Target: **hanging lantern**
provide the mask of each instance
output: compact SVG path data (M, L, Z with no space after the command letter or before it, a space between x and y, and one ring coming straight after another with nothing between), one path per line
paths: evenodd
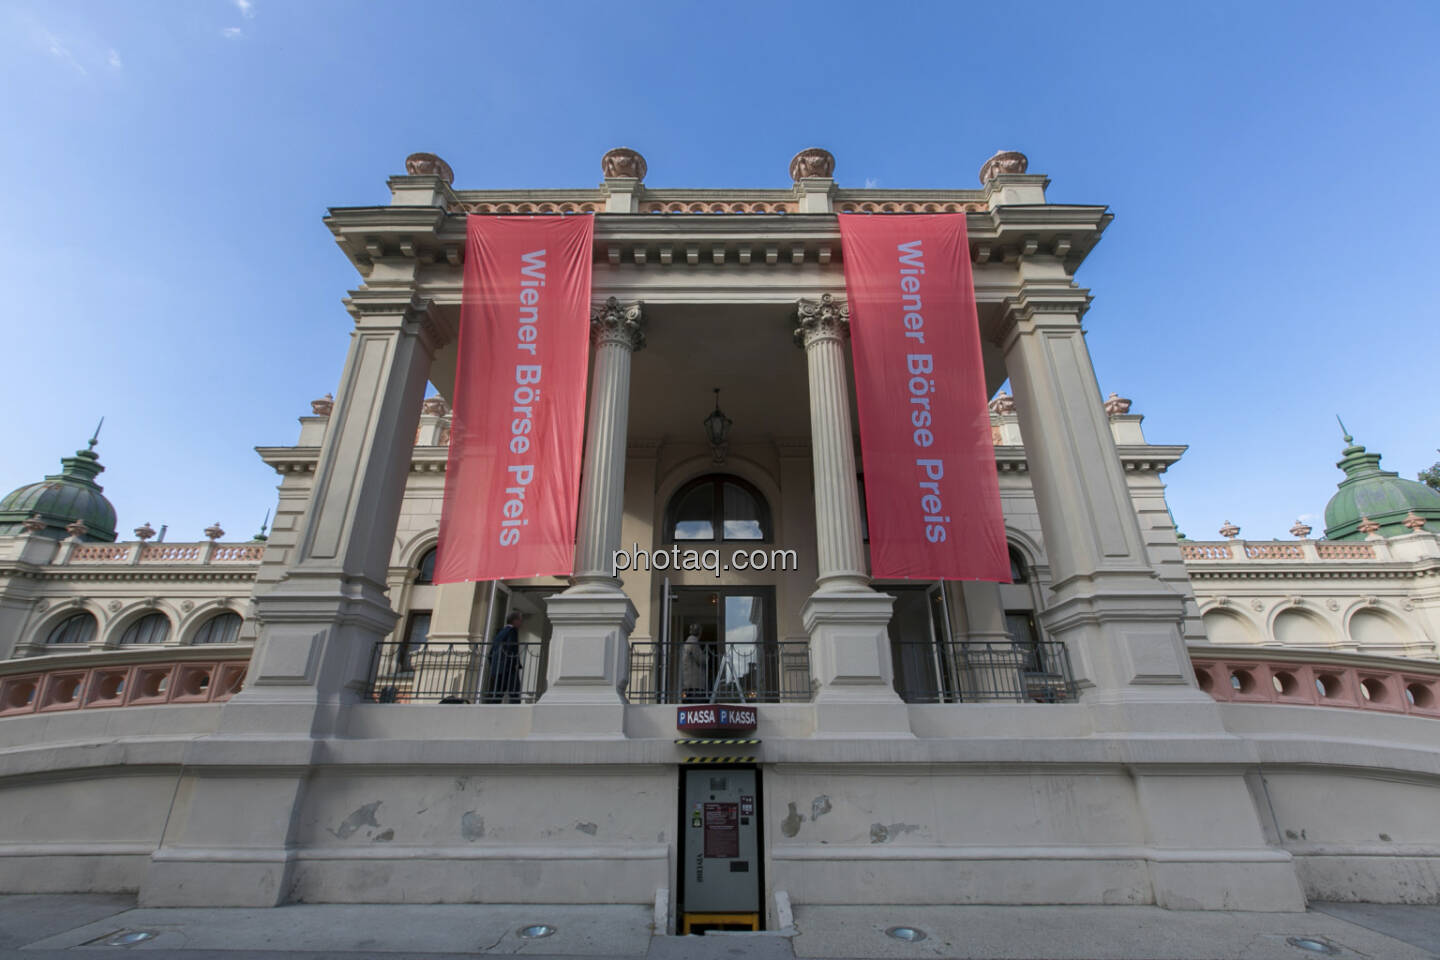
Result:
M713 461L718 464L723 462L726 458L728 450L728 432L733 422L721 411L718 399L720 388L714 388L715 398L715 409L703 422L708 441L712 449Z

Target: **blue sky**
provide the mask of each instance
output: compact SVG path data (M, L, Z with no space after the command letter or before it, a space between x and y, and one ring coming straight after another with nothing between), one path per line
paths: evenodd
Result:
M604 150L624 143L646 154L651 186L786 186L788 158L811 144L832 150L842 186L967 187L996 148L1021 149L1051 181L1051 201L1109 204L1117 218L1078 276L1096 297L1086 325L1102 389L1133 398L1152 442L1189 443L1189 454L1167 477L1173 513L1188 536L1209 539L1226 519L1255 539L1282 536L1298 515L1319 515L1339 478L1337 411L1358 439L1406 477L1438 459L1436 259L1440 4L1406 4L788 4L406 3L254 0L0 2L1 257L7 269L0 488L52 473L106 415L100 450L122 535L146 520L187 540L218 519L235 540L251 535L273 502L276 479L251 448L291 442L308 401L334 388L351 324L339 301L358 279L320 221L326 207L386 203L385 180L413 150L436 151L453 165L459 187L594 186Z

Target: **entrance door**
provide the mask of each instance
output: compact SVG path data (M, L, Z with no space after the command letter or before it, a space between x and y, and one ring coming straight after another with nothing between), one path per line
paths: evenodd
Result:
M896 692L907 702L939 702L955 699L958 691L955 681L955 663L942 584L937 583L923 589L886 587L896 598L889 627Z
M744 587L740 588L675 588L671 593L668 633L671 639L666 679L670 702L749 701L775 700L781 690L774 634L773 588Z
M698 915L730 914L750 917L750 929L758 929L761 910L760 817L759 772L752 768L682 768L682 848L680 854L682 931L689 928ZM724 919L711 916L703 922L719 925Z

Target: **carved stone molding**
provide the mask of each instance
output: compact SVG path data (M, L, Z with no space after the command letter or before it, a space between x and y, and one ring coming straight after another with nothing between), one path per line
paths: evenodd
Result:
M849 335L848 303L843 300L838 300L828 293L817 299L801 299L797 301L797 328L794 333L795 342L799 346L807 348L816 343L826 340L842 341Z
M45 521L37 514L32 514L32 516L22 521L22 525L25 530L30 533L37 533L44 530L47 525Z
M1360 533L1368 535L1376 533L1380 528L1380 524L1372 520L1367 516L1363 516L1357 528Z
M789 167L791 178L796 181L807 178L832 178L835 166L835 158L830 152L821 148L813 147L801 151L792 158Z
M1024 154L1017 151L998 151L982 165L979 174L979 180L982 185L987 183L997 175L1006 174L1025 174L1028 168L1028 159Z
M602 157L601 161L603 175L607 178L632 178L643 181L648 169L644 157L638 152L627 147L619 147L608 151Z
M633 351L643 350L646 342L643 326L643 303L639 301L629 304L621 304L616 297L610 297L602 304L592 307L591 318L591 339L597 348L607 345L621 345Z
M313 415L321 417L329 417L333 411L334 403L333 393L328 393L322 397L311 401Z
M454 174L452 168L442 159L433 153L419 152L408 156L405 161L406 173L413 176L437 176L446 183L454 185Z
M450 408L444 397L437 394L437 395L426 398L422 403L422 414L430 416L442 417L450 414Z
M1227 520L1218 531L1220 535L1228 539L1235 539L1240 534L1240 528Z
M1298 539L1307 539L1312 531L1312 527L1301 520L1297 519L1295 525L1290 528L1289 532Z

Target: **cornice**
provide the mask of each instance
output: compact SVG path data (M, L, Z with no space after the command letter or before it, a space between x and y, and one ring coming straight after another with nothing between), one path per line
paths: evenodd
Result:
M1222 580L1315 580L1319 579L1370 580L1381 579L1410 580L1440 576L1440 567L1422 567L1395 561L1361 561L1355 564L1333 561L1309 561L1297 560L1270 562L1252 560L1240 561L1207 561L1183 560L1191 580L1217 581Z
M248 582L254 580L261 563L241 564L228 562L222 566L180 566L168 567L158 564L131 565L127 564L117 566L54 564L41 567L16 568L0 567L0 577L9 576L42 582L98 581L103 582L148 582L152 581L173 582Z
M679 266L768 263L828 265L842 260L837 214L690 212L623 214L595 212L594 259L596 263ZM377 261L458 265L463 262L467 213L428 206L332 207L324 220L347 257L361 274L367 277ZM967 211L967 226L973 262L1011 263L1034 256L1058 259L1072 275L1114 217L1105 207L1092 205L1014 204ZM672 203L702 206L706 197L732 191L654 191L651 196L676 196ZM948 191L958 199L945 204L973 206L983 191ZM791 191L757 191L773 198L790 195ZM874 191L876 198L900 196L900 191ZM840 196L867 197L867 191L841 191ZM939 196L935 191L915 191L916 195ZM513 196L513 192L492 192L492 197ZM461 197L480 196L482 192L463 192ZM545 196L560 197L561 193L547 190ZM534 212L558 214L558 209ZM596 192L576 191L578 197Z
M1120 444L1117 448L1122 465L1126 472L1160 474L1179 461L1188 449L1187 445ZM1019 445L997 445L993 448L999 473L1028 473L1028 464L1024 447Z

